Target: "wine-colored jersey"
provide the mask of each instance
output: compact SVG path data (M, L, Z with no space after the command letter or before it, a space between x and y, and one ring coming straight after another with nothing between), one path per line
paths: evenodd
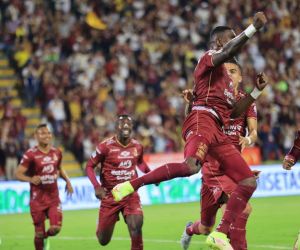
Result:
M35 185L30 182L30 196L31 202L35 201L39 203L49 203L54 200L59 200L59 195L57 183L58 173L60 166L62 158L62 154L60 150L52 146L47 154L39 150L37 146L36 146L26 151L20 163L23 166L28 169L27 174L30 176L34 176L36 175L40 177L41 181L40 185Z
M230 119L228 123L224 125L224 131L226 135L228 135L232 142L237 148L240 152L241 151L241 147L239 144L239 136L246 136L247 128L247 119L250 118L257 119L257 112L256 105L254 102L242 115L235 119ZM237 96L237 100L239 100L245 97L244 93L240 91Z
M206 106L212 108L216 111L223 124L226 124L229 119L233 105L235 102L234 89L232 81L228 74L224 64L214 68L212 61L212 55L217 52L213 50L209 50L199 60L194 72L194 92L193 90L194 99L193 106L199 106L197 105Z
M130 143L126 146L122 145L115 137L111 137L98 144L94 153L92 154L91 159L94 164L101 163L101 171L100 173L101 185L109 190L110 190L116 185L125 181L137 178L137 173L136 168L138 165L143 163L143 148L141 144L137 141L135 139L131 139Z

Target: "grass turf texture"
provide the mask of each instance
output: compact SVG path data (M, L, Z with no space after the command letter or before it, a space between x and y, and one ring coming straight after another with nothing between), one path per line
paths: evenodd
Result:
M249 250L285 249L291 249L300 226L300 196L290 196L288 197L258 198L252 200L253 211L248 226L248 246ZM199 217L199 207L198 203L183 203L181 204L147 206L144 207L144 225L143 229L144 241L144 250L150 250L163 249L170 250L181 249L179 241L180 236L187 221L194 220ZM87 249L92 250L102 248L98 243L95 237L96 222L98 214L98 210L83 210L79 211L65 211L62 231L58 236L50 238L51 250L78 250ZM33 250L33 227L30 214L16 214L14 215L0 215L0 224L1 250ZM123 250L130 249L130 242L126 225L122 218L116 225L112 241L104 248L108 250ZM193 250L208 249L204 244L205 236L194 236L189 249Z

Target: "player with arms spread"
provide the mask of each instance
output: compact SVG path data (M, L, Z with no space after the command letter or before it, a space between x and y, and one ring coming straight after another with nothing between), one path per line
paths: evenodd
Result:
M120 202L115 202L110 191L116 185L127 180L131 180L137 177L136 166L144 173L150 172L149 168L143 159L143 148L141 144L131 137L133 122L131 117L127 115L120 115L116 123L116 135L103 141L97 146L95 151L87 163L86 170L87 175L94 187L96 197L101 200L101 204L99 212L99 220L96 234L101 245L107 245L110 241L114 230L115 224L119 219L119 213L122 213L129 230L131 241L131 250L143 250L142 232L143 214L139 196L137 192L134 192L125 198ZM101 183L98 182L94 170L99 163L100 165L100 177Z
M217 27L212 31L210 43L212 50L207 51L198 62L194 74L194 98L192 110L185 120L183 125L182 134L185 141L184 155L185 161L181 163L168 163L141 177L118 185L112 191L116 200L120 200L140 187L147 184L156 183L178 177L189 176L198 172L208 153L222 164L225 174L238 183L237 187L229 198L225 212L220 224L215 232L212 232L207 239L207 243L211 248L218 249L232 249L227 237L229 232L230 226L242 212L256 188L256 181L255 177L237 149L233 145L228 137L222 132L222 126L228 123L230 117L235 118L242 114L254 101L260 94L267 83L260 78L251 94L236 102L232 82L224 66L225 62L231 60L248 40L266 23L266 16L261 12L257 12L253 19L253 23L243 32L237 36L231 28L226 26L221 26Z
M201 203L201 219L192 224L192 222L188 223L183 233L181 240L182 249L188 249L192 235L195 234L197 235L202 234L206 235L210 233L215 223L215 220L218 209L228 200L228 196L233 192L237 185L231 178L225 175L219 163L212 157L208 154L201 170L202 174ZM240 151L245 147L249 146L257 140L257 112L255 103L253 103L246 112L236 119L230 119L230 122L224 126L225 135L227 134L236 148ZM229 235L230 243L235 250L243 250L247 249L246 232L246 226L247 220L252 209L249 203L248 203L242 214L238 217L233 225L231 225ZM234 61L224 64L233 83L235 96L238 100L245 97L245 93L239 90L239 86L242 81L241 69L239 65ZM192 89L183 91L184 98L190 106L193 100ZM261 78L258 75L258 80Z
M65 172L61 166L62 154L60 150L52 146L51 145L52 134L48 129L46 124L39 124L35 131L35 138L37 141L38 145L26 151L16 171L16 178L21 181L30 182L30 210L35 228L35 233L34 244L36 250L43 250L47 245L45 242L48 236L54 236L59 233L62 225L62 214L61 203L59 197L59 192L57 182L58 175L62 177L66 182L66 190L68 194L73 194L73 189L71 183ZM48 217L50 222L50 227L46 233L45 226L45 221Z

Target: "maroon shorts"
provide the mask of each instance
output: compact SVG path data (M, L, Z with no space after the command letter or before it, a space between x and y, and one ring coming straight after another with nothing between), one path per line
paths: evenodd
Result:
M203 165L208 154L220 162L221 166L220 169L228 176L237 183L242 180L246 179L253 176L252 172L240 153L223 132L218 122L210 113L201 111L192 111L189 118L185 122L183 128L183 134L186 141L184 152L184 158L191 157L198 159Z
M115 202L113 199L112 195L109 195L107 199L104 199L101 203L99 211L99 217L98 222L97 233L105 231L106 227L110 227L116 223L119 219L119 213L121 212L124 218L128 215L143 215L143 213L141 204L139 196L137 192L134 192L134 193L128 196L119 202Z
M51 203L47 205L43 204L39 204L38 202L30 202L30 210L33 221L33 223L35 227L36 232L44 232L45 230L45 221L48 217L50 224L50 226L57 226L61 227L62 225L62 212L61 205L60 201L56 200Z

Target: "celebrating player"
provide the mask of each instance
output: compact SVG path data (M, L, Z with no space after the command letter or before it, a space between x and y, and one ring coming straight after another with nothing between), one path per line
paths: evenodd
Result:
M169 180L178 177L189 176L198 172L208 153L222 164L225 174L239 184L229 197L225 213L216 231L211 233L207 239L207 244L211 247L217 249L233 249L227 237L230 229L230 226L242 212L256 188L256 181L255 177L237 149L233 145L228 137L222 132L222 125L227 124L231 116L233 118L237 117L248 108L261 93L261 92L267 84L261 76L251 94L236 102L232 82L224 66L225 62L233 58L247 41L266 23L266 16L261 12L257 12L253 19L253 23L243 32L237 36L232 29L226 26L221 26L217 27L212 31L210 42L212 49L206 52L199 61L194 72L194 98L192 110L185 120L183 126L182 133L183 137L186 142L184 152L185 161L181 163L170 163L162 166L139 178L119 184L112 190L115 200L120 200L124 197L133 192L143 185Z
M73 194L73 189L71 183L65 172L61 166L62 154L60 150L51 146L52 135L46 124L39 124L35 131L35 135L38 145L26 151L16 172L16 178L21 181L30 182L30 208L31 214L35 228L35 233L34 244L36 250L42 250L47 247L46 240L48 236L54 236L59 233L62 225L62 212L57 183L58 173L66 182L66 190L68 194ZM46 218L49 218L50 226L46 233L45 226L45 222Z
M99 221L96 234L101 245L106 245L110 242L114 229L115 224L119 219L119 213L121 212L127 224L131 239L131 250L143 250L143 245L142 235L143 215L139 195L135 192L125 198L120 202L115 202L110 191L117 184L127 180L131 180L137 177L136 166L144 173L150 172L149 168L143 159L143 147L139 142L131 138L131 134L133 125L132 118L127 115L122 115L118 117L116 125L116 135L103 141L99 144L86 165L86 172L94 187L96 197L101 200L101 204L99 212ZM100 177L101 183L98 183L94 170L100 162Z
M218 210L228 199L228 195L233 192L237 185L232 179L224 174L220 165L217 161L208 155L204 164L201 170L202 174L201 205L201 220L199 220L194 223L189 222L183 233L181 240L182 249L188 249L192 235L195 234L197 235L202 234L206 235L210 233L215 223L216 214ZM257 138L257 112L255 102L248 108L247 112L243 113L239 118L233 119L227 124L224 127L225 134L229 136L232 142L239 151L255 142ZM247 249L246 232L246 226L247 220L252 209L249 203L248 203L242 214L237 218L233 225L231 225L229 235L231 245L236 250L243 250ZM234 61L224 64L230 77L233 83L235 96L239 99L244 97L245 93L239 90L239 85L242 80L241 67ZM184 98L189 104L192 104L192 90L186 90L183 92ZM248 131L248 137L246 135Z

